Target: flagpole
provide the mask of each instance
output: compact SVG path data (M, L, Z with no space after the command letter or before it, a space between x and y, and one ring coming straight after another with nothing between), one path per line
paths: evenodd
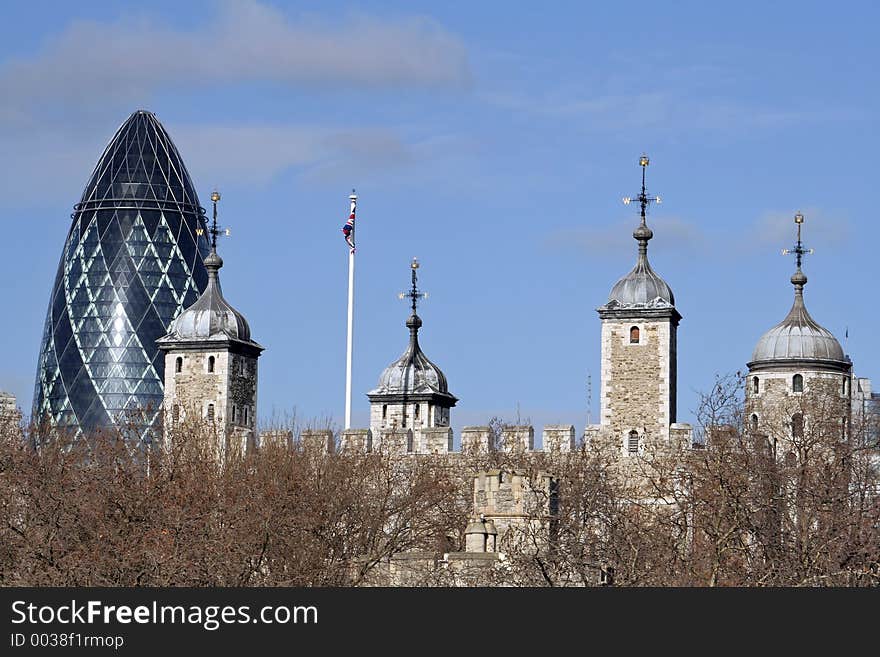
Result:
M348 301L347 330L346 376L345 407L345 429L351 429L351 395L352 373L353 331L354 282L355 248L351 246L349 256ZM357 196L353 190L350 196L351 206L350 216L353 220L355 211ZM351 236L351 244L354 245L354 224L352 221Z
M355 252L351 248L349 256L348 306L346 373L345 427L347 429L351 428L351 394L352 372L353 327L354 279L354 274Z

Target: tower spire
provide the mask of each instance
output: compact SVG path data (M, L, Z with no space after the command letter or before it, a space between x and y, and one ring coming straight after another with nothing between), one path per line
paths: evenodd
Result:
M633 233L633 236L637 241L639 245L639 259L646 258L647 254L647 243L653 236L653 232L646 224L647 207L652 203L661 203L661 196L648 196L646 185L646 170L650 162L649 158L644 152L639 159L639 164L642 168L642 179L640 192L635 198L631 197L623 197L623 204L628 205L634 201L638 201L640 208L640 224Z
M417 286L417 272L419 265L418 259L414 257L411 262L410 266L411 270L411 290L399 294L400 299L410 298L412 313L406 322L411 334L411 343L417 343L417 333L422 324L421 320L417 314L417 307L419 299L426 299L428 294L419 290Z
M210 197L213 207L213 217L210 226L208 226L207 231L210 236L211 251L204 261L209 277L209 281L219 284L218 279L218 271L223 265L223 261L217 252L217 238L220 236L229 236L231 231L227 228L222 228L218 226L218 203L222 197L219 192L215 188ZM203 234L203 231L200 227L196 232L199 236Z
M217 237L219 232L217 224L217 205L221 197L220 193L216 189L212 191L211 198L213 206L213 218L211 227L208 229L211 236L211 240L212 252L216 252Z
M801 212L797 212L793 218L797 227L797 241L795 245L792 249L783 249L781 254L786 255L794 254L796 262L796 271L790 279L795 288L796 296L801 296L803 292L803 288L807 282L807 276L801 271L803 256L814 254L814 249L806 249L803 245L801 235L801 229L804 222L804 217Z

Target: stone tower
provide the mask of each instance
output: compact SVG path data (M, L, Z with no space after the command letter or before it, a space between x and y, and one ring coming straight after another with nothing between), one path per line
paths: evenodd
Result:
M651 441L668 443L671 437L684 437L687 427L676 424L676 333L681 316L675 307L674 296L668 284L653 270L648 261L647 246L654 233L646 224L646 209L651 202L659 202L659 197L648 196L645 184L645 172L650 160L644 155L639 159L642 170L642 187L637 199L624 198L625 203L639 201L641 222L632 234L639 246L636 266L615 284L606 303L597 309L602 322L601 337L601 377L600 432L626 455L639 455Z
M372 434L378 445L412 453L437 453L450 451L452 447L452 432L450 426L450 410L459 400L449 392L446 377L440 369L425 356L419 345L418 334L422 321L416 313L418 300L425 297L417 288L418 261L414 258L411 264L411 290L401 294L401 298L410 298L412 313L405 323L410 332L409 344L403 354L382 372L377 387L368 393L371 406L370 422ZM399 443L392 446L390 442Z
M224 265L216 250L216 240L220 231L217 227L217 203L221 196L215 191L212 195L214 216L211 228L211 252L204 260L208 275L207 287L198 300L175 319L169 333L157 341L165 356L164 404L166 436L173 440L175 432L186 423L187 430L204 427L214 441L215 453L221 460L230 449L243 450L254 444L257 392L257 360L264 347L252 340L248 322L223 298L219 278L219 269Z
M797 227L797 241L794 249L783 251L796 255L796 270L790 279L794 289L793 305L785 318L761 337L755 348L748 366L749 372L746 384L746 423L753 433L767 436L771 448L779 458L797 454L797 444L801 438L834 440L847 437L852 397L851 382L852 363L833 334L818 324L810 315L805 307L803 291L808 279L801 269L803 256L812 252L803 247L800 231L805 218L799 213L794 216Z

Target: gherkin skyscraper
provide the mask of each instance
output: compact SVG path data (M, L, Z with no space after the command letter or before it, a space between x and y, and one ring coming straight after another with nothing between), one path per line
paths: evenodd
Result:
M164 362L155 341L167 333L173 319L200 296L208 281L203 259L211 252L205 234L205 218L188 172L172 140L153 113L141 110L132 114L117 131L102 154L74 211L51 293L37 367L33 413L35 420L47 420L54 426L80 431L102 428L124 428L141 440L149 440L150 430L162 406Z

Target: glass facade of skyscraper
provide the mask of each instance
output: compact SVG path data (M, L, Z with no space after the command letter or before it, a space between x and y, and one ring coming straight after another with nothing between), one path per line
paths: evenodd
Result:
M101 157L74 212L51 293L38 361L33 411L35 420L47 419L56 426L80 431L101 428L133 428L138 439L149 440L151 427L160 411L163 393L164 361L155 341L166 333L173 319L196 300L208 282L203 260L209 252L203 212L186 168L167 132L152 113L138 110L119 128Z

